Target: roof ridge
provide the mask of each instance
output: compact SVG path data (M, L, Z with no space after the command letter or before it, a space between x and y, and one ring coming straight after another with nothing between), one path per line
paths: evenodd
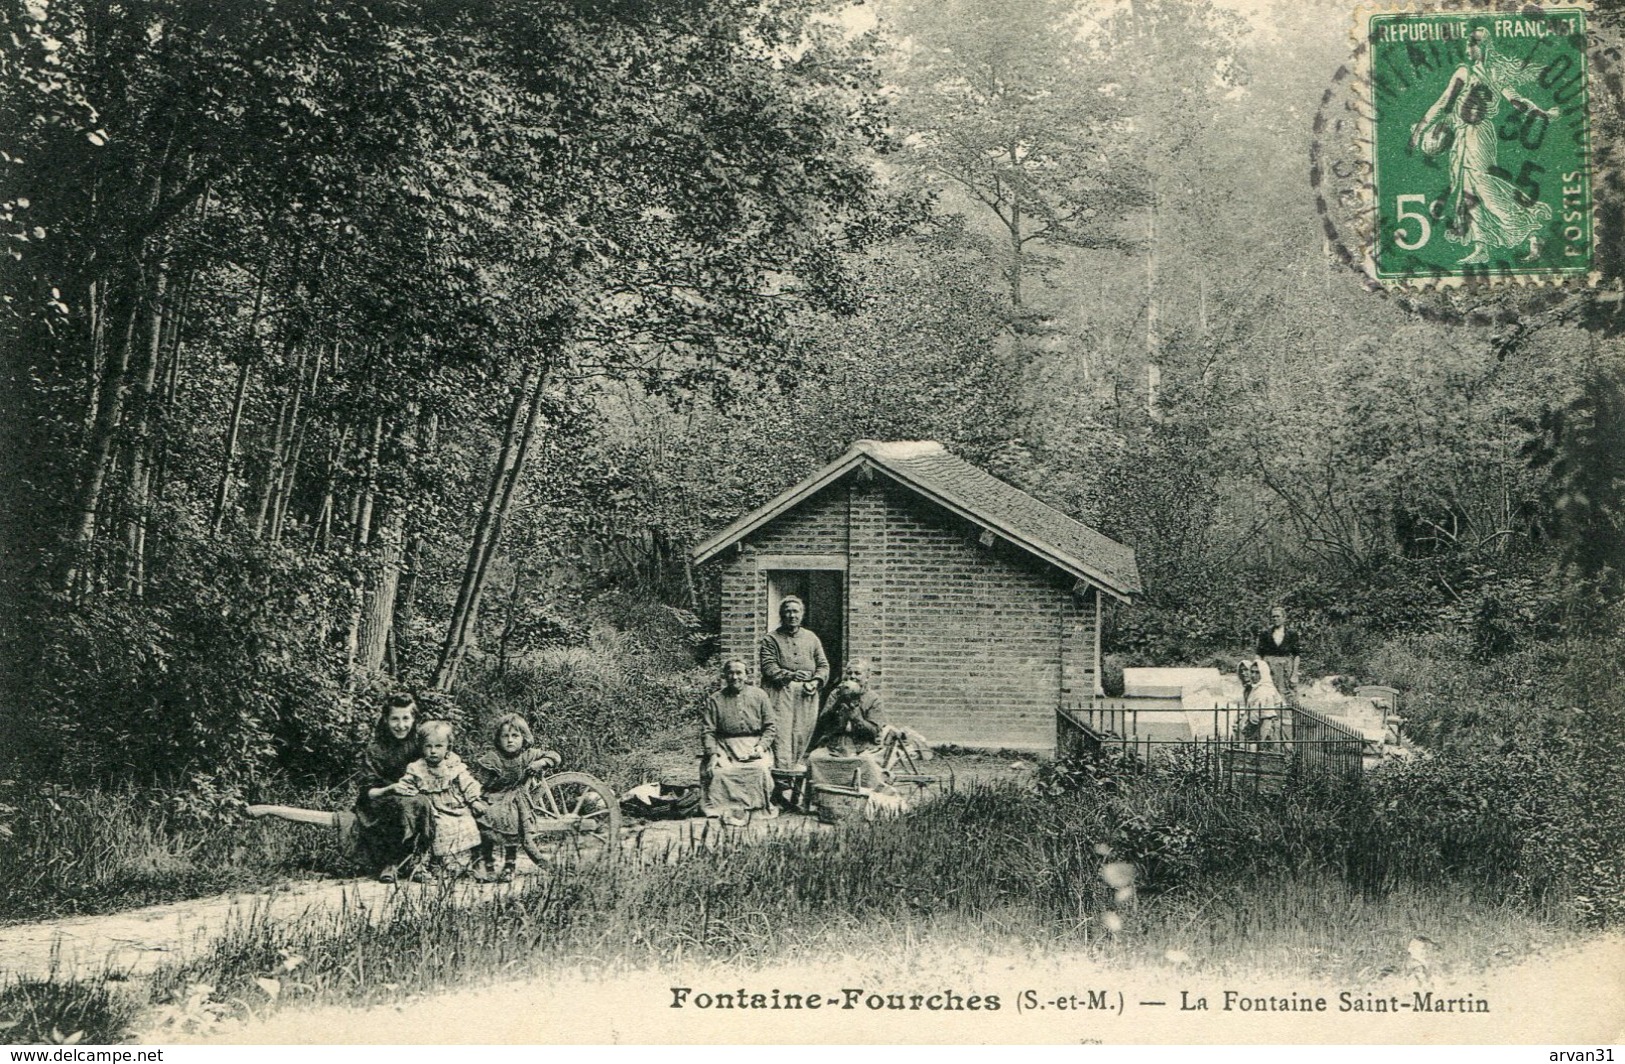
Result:
M909 440L885 441L865 438L858 440L849 448L849 452L861 452L877 458L885 458L897 460L939 453L951 454L941 442L930 440Z
M995 530L1044 560L1123 597L1142 591L1133 549L1034 495L957 455L935 440L886 441L862 438L852 443L840 457L694 548L699 563L867 462L909 488L990 530Z

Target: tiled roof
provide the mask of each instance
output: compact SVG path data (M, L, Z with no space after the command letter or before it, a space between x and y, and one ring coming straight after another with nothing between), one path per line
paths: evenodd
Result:
M952 454L939 443L931 441L887 442L860 440L835 461L700 545L694 555L702 562L866 461L912 490L1001 535L1045 561L1122 597L1140 593L1141 586L1133 550L1098 532Z

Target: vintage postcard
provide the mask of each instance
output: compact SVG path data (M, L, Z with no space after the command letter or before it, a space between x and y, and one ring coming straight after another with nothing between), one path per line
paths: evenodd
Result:
M0 695L0 1040L83 1061L82 1046L561 1045L1519 1045L1550 1061L1608 1061L1625 1035L1625 254L1625 12L1618 4L1305 0L473 0L420 4L380 0L19 0L0 11Z

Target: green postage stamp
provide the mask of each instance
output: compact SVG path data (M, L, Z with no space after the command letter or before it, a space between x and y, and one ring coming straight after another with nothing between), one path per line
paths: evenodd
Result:
M1584 6L1527 4L1514 10L1362 11L1358 16L1369 104L1370 191L1375 203L1367 266L1377 280L1389 284L1458 284L1478 280L1559 281L1591 274L1595 241L1589 146L1587 14Z

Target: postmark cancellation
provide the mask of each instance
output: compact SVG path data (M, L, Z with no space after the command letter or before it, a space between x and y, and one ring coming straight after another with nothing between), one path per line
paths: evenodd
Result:
M1369 275L1386 286L1443 286L1476 283L1584 283L1594 280L1596 221L1592 206L1587 6L1569 3L1499 9L1410 7L1360 10L1356 13L1357 84L1364 95L1358 141L1366 157L1364 257Z

